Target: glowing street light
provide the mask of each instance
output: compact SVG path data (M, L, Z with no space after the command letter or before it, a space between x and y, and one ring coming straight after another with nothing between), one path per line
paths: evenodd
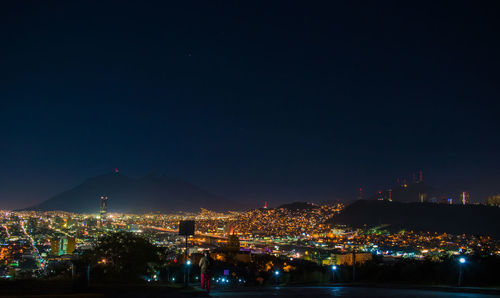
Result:
M335 282L335 276L336 270L339 268L335 265L333 265L331 266L332 272L332 282Z
M187 260L186 262L186 266L185 281L185 286L187 287L188 283L189 285L189 280L190 270L191 260Z
M461 257L458 259L459 265L459 272L458 283L458 287L460 287L462 283L462 272L463 268L462 268L463 266L466 262L467 261L465 257Z

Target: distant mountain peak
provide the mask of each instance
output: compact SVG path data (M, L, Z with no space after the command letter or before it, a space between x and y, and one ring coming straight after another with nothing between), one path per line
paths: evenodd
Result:
M213 194L189 182L152 173L140 178L133 178L122 174L116 170L112 172L88 178L80 184L68 190L56 195L37 205L26 209L33 210L40 210L45 211L56 210L85 213L97 212L99 208L99 197L103 195L109 196L108 209L111 212L128 212L132 213L155 212L198 211L202 208L216 211L229 210L240 210L246 207L241 204Z

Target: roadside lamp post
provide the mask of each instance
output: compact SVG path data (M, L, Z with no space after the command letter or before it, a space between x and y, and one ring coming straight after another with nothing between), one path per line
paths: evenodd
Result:
M276 285L278 285L280 272L277 270L274 272L276 283Z
M187 271L186 278L186 284L184 285L188 286L189 282L190 269L191 261L192 260L187 260L186 263L186 268L187 266L186 271Z
M331 266L332 272L332 282L335 282L335 278L336 270L339 268L335 265L333 265Z
M463 266L466 262L466 261L465 257L460 257L458 261L459 263L459 270L458 283L458 287L460 287L462 283L462 276Z

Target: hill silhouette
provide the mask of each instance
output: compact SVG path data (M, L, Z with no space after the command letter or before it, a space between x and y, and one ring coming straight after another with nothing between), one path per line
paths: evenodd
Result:
M115 172L90 178L74 188L63 192L37 205L28 208L25 210L39 210L44 211L57 210L82 213L89 212L98 212L100 204L100 196L108 196L108 212L127 212L134 213L157 212L198 211L202 208L217 211L221 211L230 209L239 210L245 208L240 204L215 195L191 183L161 175L151 174L141 178L133 178Z
M430 203L411 203L365 200L358 200L345 208L339 215L335 216L331 221L335 224L341 224L354 227L373 226L384 224L388 224L393 227L402 228L420 231L443 232L455 234L461 234L488 235L500 239L500 208L481 205L454 205Z

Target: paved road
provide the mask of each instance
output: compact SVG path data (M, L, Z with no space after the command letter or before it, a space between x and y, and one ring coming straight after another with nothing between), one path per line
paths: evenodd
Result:
M471 293L459 293L440 291L414 290L412 289L394 289L374 288L352 287L340 287L281 287L246 290L213 290L209 295L213 297L301 297L385 297L420 297L427 298L460 297L464 298L473 297L481 298L492 297L498 297L500 296Z

